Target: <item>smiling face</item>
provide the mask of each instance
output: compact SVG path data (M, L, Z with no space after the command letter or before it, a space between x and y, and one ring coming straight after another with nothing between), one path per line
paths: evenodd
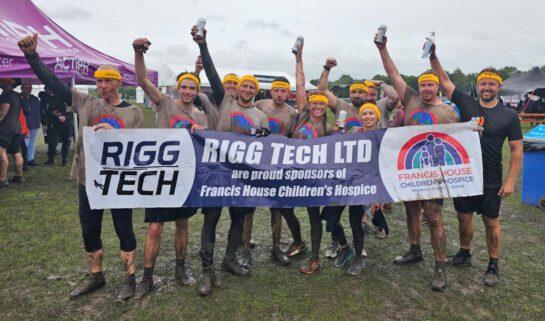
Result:
M238 97L242 103L247 103L251 102L254 98L257 92L257 88L254 82L253 82L249 80L244 80L246 81L243 81L238 90Z
M361 121L364 129L367 130L372 130L376 129L378 120L378 116L374 110L370 108L365 108L362 112L361 117Z
M480 97L481 100L485 102L490 102L496 100L498 96L499 90L501 89L501 85L500 84L497 80L489 78L482 78L478 83L478 90Z
M432 103L436 98L438 93L439 87L439 86L436 82L430 81L424 81L420 83L419 84L419 93L422 99L425 103Z
M309 108L311 117L315 120L320 118L324 116L327 106L325 102L319 101L314 101L309 103Z
M185 79L181 81L178 91L180 99L184 104L188 104L193 103L194 100L198 92L197 85L194 80L190 79Z
M225 91L226 94L230 96L236 96L237 94L237 92L238 82L232 80L228 80L223 83L223 87Z

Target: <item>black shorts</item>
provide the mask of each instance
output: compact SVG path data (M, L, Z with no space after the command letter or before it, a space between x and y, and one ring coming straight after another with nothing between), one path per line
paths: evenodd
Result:
M1 147L7 150L7 153L12 154L21 153L21 146L20 148L22 138L22 134L18 133L20 134L4 134L0 135L0 147Z
M180 207L176 208L145 208L145 222L150 223L166 222L175 221L178 219L187 219L191 217L197 213L198 208L184 207Z
M501 198L498 194L500 188L485 188L482 195L454 198L453 201L455 209L459 213L472 213L476 212L485 216L489 218L497 218L499 215L501 203Z

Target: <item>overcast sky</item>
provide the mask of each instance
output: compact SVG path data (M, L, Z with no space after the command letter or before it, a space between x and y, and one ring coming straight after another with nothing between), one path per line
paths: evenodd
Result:
M188 33L199 16L207 19L209 49L217 67L269 70L282 70L294 75L294 57L290 50L298 34L305 36L304 63L308 80L317 78L328 55L337 58L339 64L331 74L333 80L346 73L356 78L368 78L378 73L385 74L376 48L372 40L378 26L385 23L388 27L389 50L401 73L416 74L430 67L428 61L420 58L422 45L429 31L435 31L439 57L447 71L459 67L465 72L475 72L487 66L501 67L509 65L525 70L537 65L545 65L545 2L533 0L497 1L464 0L448 1L429 0L337 1L279 0L273 1L251 0L242 1L194 0L117 1L113 0L33 0L37 5L63 28L84 42L114 57L133 63L132 39L147 36L153 44L146 57L149 68L159 68L163 63L193 64L199 50Z

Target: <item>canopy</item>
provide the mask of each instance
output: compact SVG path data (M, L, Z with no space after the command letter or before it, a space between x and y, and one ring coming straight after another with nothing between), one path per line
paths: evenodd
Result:
M545 73L541 71L538 67L534 67L529 71L523 74L514 76L509 78L503 82L502 88L500 91L500 96L512 96L517 95L521 96L536 89L545 87Z
M52 71L60 78L68 82L74 79L76 84L95 84L94 72L100 65L107 64L117 66L123 78L123 85L132 86L138 86L134 66L112 57L88 46L74 37L59 26L29 0L0 0L0 78L16 78L33 79L37 78L28 64L23 54L17 46L17 42L21 37L35 33L39 33L37 50L41 58L48 67ZM158 81L158 72L149 70L148 75L150 80L157 85Z
M283 71L270 71L242 69L224 68L216 68L218 74L221 78L229 73L234 73L240 76L251 74L255 76L259 81L260 89L265 89L270 90L272 82L276 77L285 77L290 83L292 92L296 90L296 78ZM195 67L192 65L170 64L165 64L160 69L161 76L159 80L159 86L163 87L168 86L176 86L176 77L180 72L187 71L193 71ZM210 87L210 84L203 70L200 76L202 87ZM308 82L305 84L306 90L313 90L317 87Z

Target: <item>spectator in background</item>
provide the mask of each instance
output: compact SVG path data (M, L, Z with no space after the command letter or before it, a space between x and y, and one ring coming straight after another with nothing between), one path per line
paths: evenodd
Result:
M52 93L46 88L45 92L40 93L42 113L42 124L47 127L48 159L43 165L54 165L54 161L56 154L56 149L59 142L62 142L61 153L63 167L68 164L68 154L70 146L70 138L72 137L74 129L73 128L74 125L73 114L66 111L66 106L62 99Z
M38 166L34 159L35 155L35 141L39 130L41 126L41 103L39 98L31 94L32 89L32 85L28 83L24 83L21 88L21 99L23 112L25 116L27 126L29 131L29 135L27 139L25 139L27 148L26 163L27 166Z
M5 78L0 78L0 88L3 90L0 96L0 187L6 187L9 185L7 179L7 172L9 163L7 153L13 154L15 167L15 174L10 181L12 183L24 183L25 181L22 176L23 172L23 160L20 147L21 135L21 126L19 118L21 111L21 102L19 94L12 90L20 84L19 79Z

